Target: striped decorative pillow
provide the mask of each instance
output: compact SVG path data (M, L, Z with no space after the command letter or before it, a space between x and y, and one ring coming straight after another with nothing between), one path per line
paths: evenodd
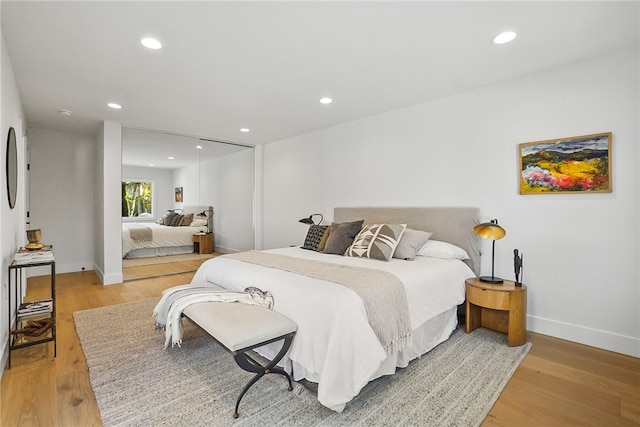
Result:
M406 224L366 224L361 230L350 247L345 251L345 256L379 259L389 261L392 257L403 234L406 228Z

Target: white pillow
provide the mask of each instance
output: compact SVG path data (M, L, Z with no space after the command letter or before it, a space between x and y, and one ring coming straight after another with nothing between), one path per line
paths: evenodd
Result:
M192 227L207 226L207 221L206 219L202 219L196 218L197 219L193 219L191 223L189 225Z
M469 259L467 252L463 249L457 246L444 242L433 240L429 240L418 249L417 255L445 259L455 259L464 260Z

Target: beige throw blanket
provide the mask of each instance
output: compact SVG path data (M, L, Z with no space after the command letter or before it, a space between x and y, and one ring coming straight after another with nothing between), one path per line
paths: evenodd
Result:
M318 261L301 259L287 256L257 251L249 251L240 253L224 255L224 257L240 261L291 272L318 279L334 282L348 287L360 296L367 312L369 323L387 353L391 353L401 350L410 343L412 333L409 316L408 305L404 285L395 275L387 272L365 268L348 266Z
M128 228L131 239L137 242L147 241L151 241L153 236L152 229L148 227L142 226L130 226Z

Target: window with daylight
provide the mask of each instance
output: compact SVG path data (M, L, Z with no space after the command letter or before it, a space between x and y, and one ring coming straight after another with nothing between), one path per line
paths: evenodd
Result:
M154 182L142 180L128 180L122 179L122 218L141 218L154 219L153 204L153 198Z

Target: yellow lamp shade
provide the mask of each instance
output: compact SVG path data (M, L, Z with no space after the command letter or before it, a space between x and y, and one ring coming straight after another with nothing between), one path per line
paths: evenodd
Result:
M474 227L474 232L481 237L492 240L497 240L501 239L506 235L506 231L499 225L495 219L488 222L479 224Z

